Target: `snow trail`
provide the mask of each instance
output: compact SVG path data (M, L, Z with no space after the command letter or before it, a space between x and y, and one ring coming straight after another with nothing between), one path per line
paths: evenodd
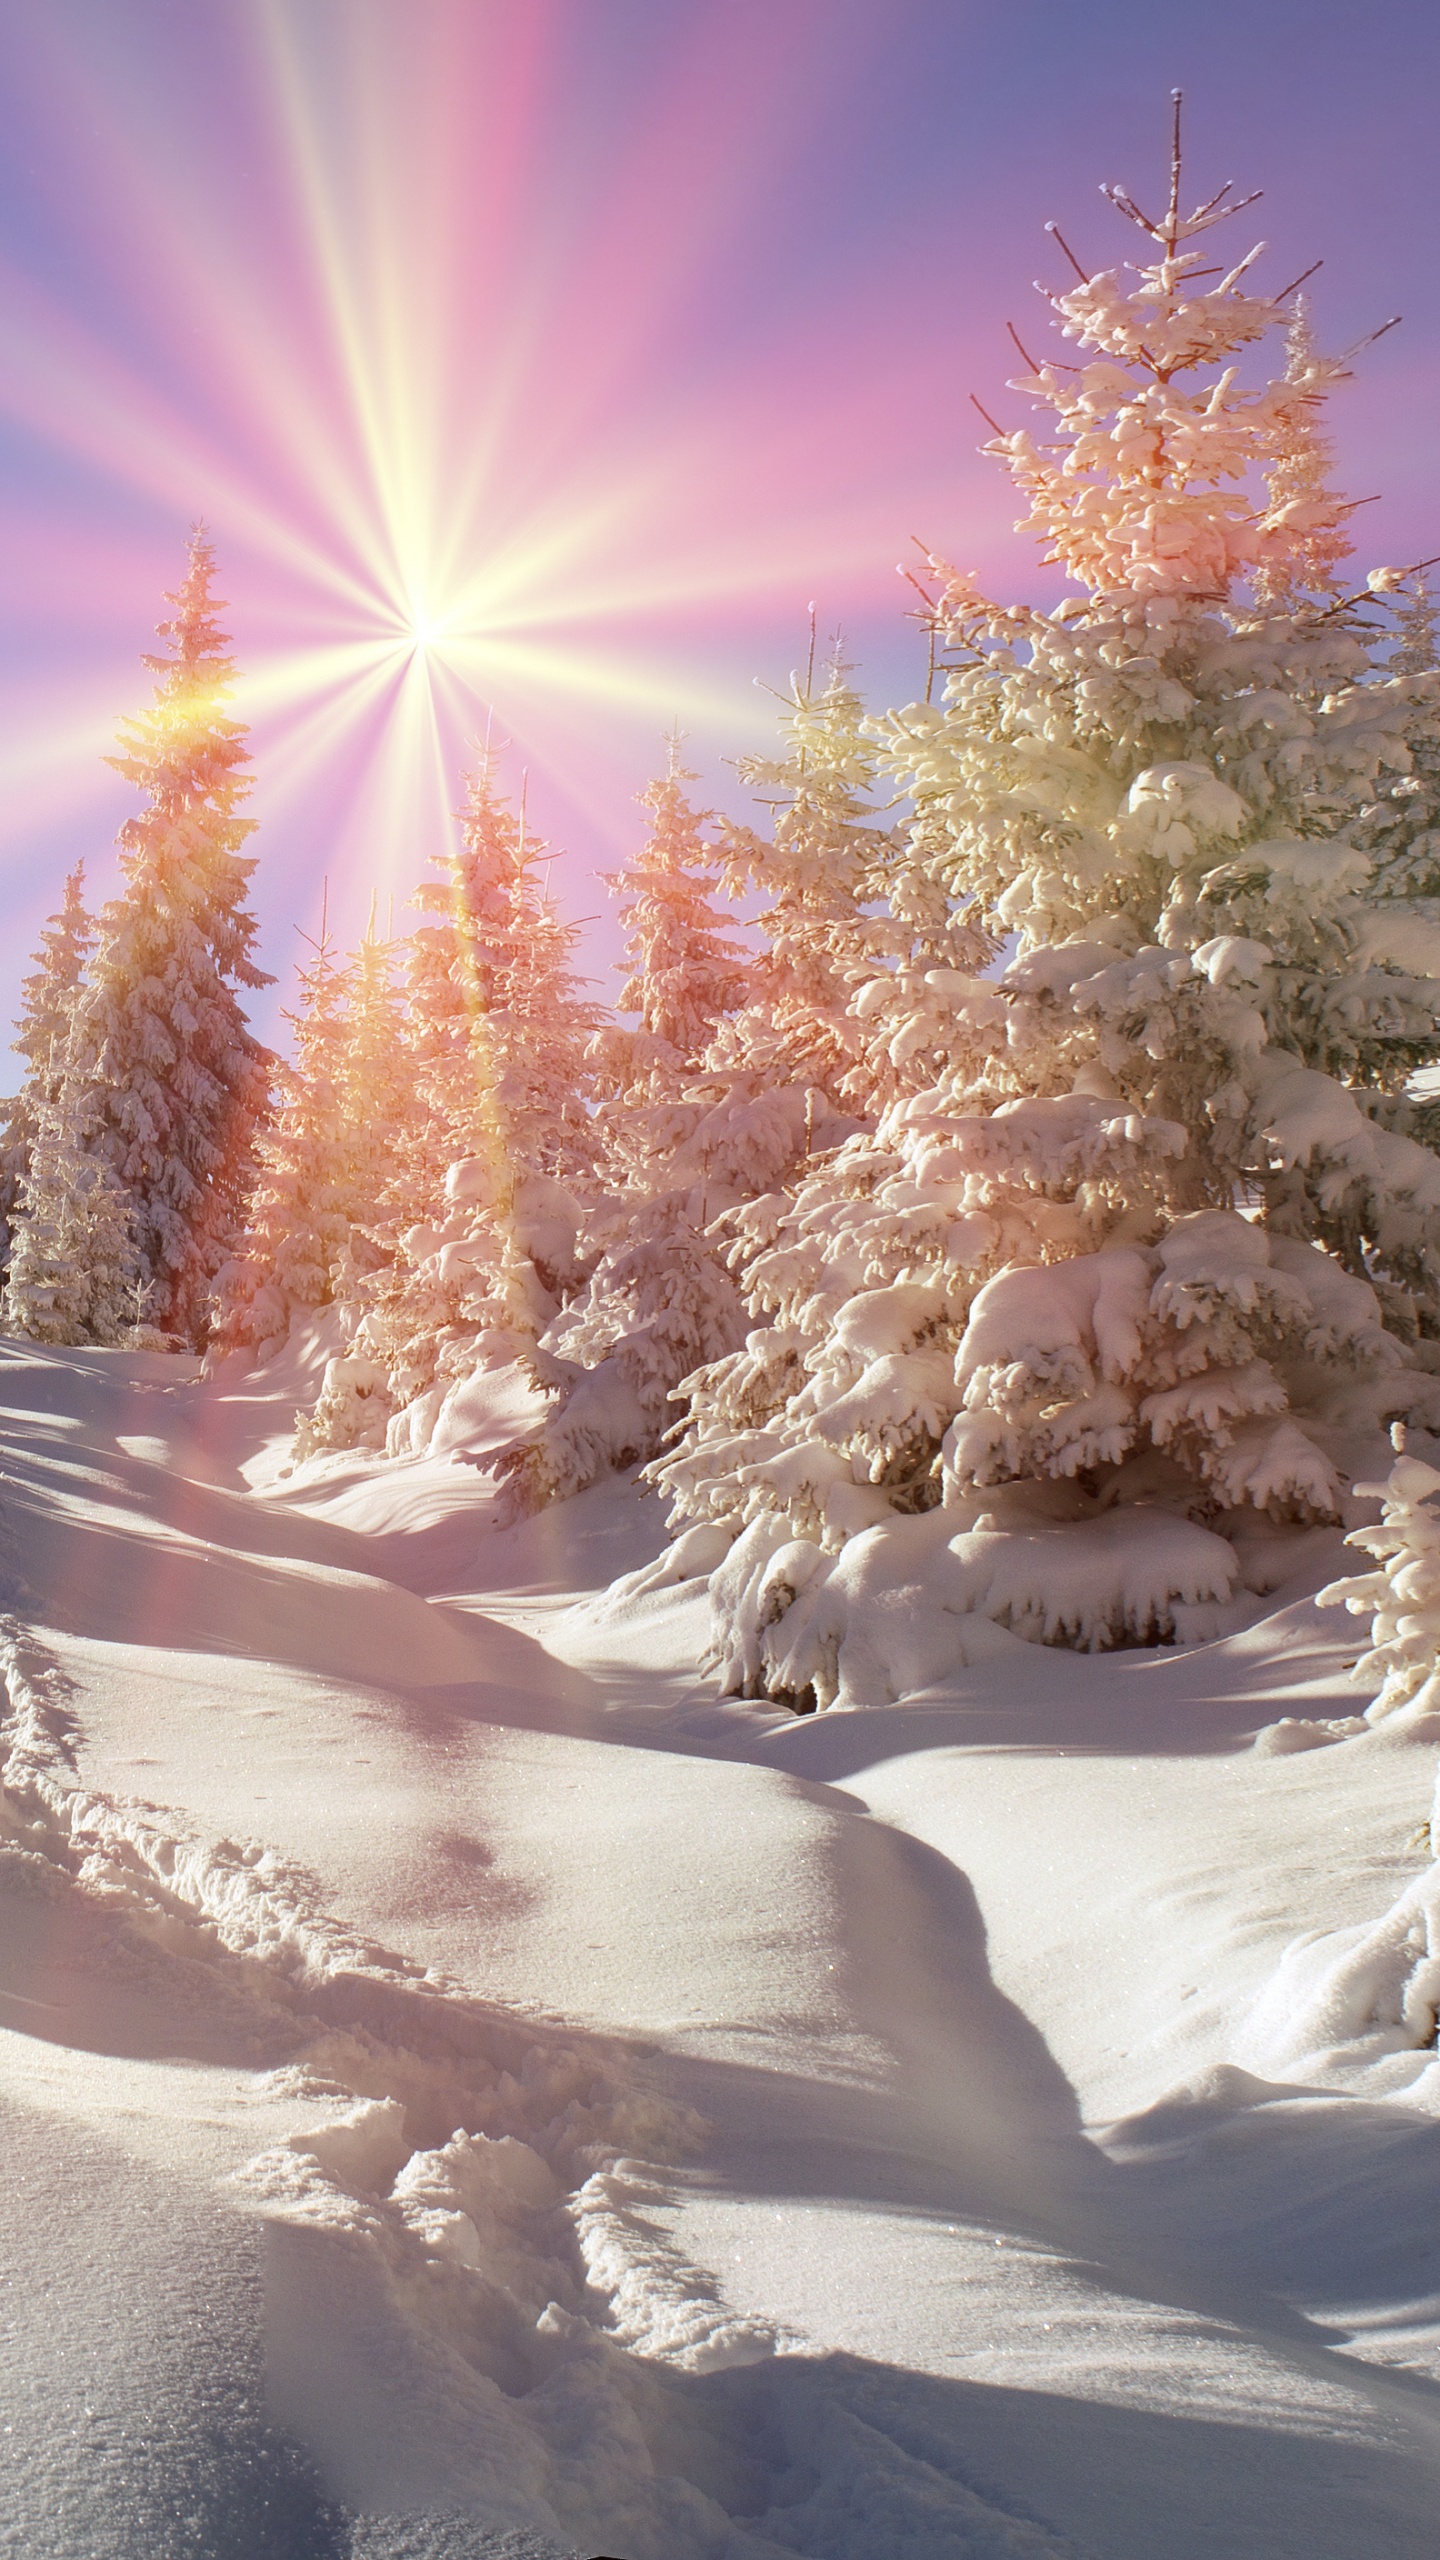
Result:
M1427 2551L1440 2458L1434 2400L1433 2135L1416 2108L1204 2069L1278 1954L1335 1800L1332 1751L1261 1763L1226 1750L1239 1691L1334 1707L1333 1668L1262 1666L1252 1638L1159 1669L1166 1748L1137 1765L1131 1705L1145 1668L1038 1658L1023 1694L976 1675L966 1695L803 1723L715 1700L684 1668L694 1606L681 1589L627 1609L565 1602L644 1548L644 1509L608 1490L502 1538L466 1470L342 1468L256 1501L237 1472L261 1425L284 1429L288 1379L194 1388L169 1364L2 1347L13 1592L6 1628L0 2012L21 2106L44 2094L62 2162L92 2140L188 2160L237 2286L262 2217L267 2411L299 2502L263 2559L582 2550L641 2560L934 2560ZM1353 1759L1356 1848L1339 1857L1355 1919L1375 1920L1408 1876L1399 1811L1428 1764L1378 1741ZM1207 1976L1204 2029L1105 2064L1148 2006L1166 2032L1195 2003L1133 1951L1165 1894L1185 1909L1153 1935ZM1241 1862L1277 1835L1300 1843L1268 1898L1223 1882L1242 1807ZM1084 2127L1104 2086L1133 2099L1103 2146ZM117 2209L106 2264L152 2243ZM1187 1829L1200 1854L1177 1882L1173 1844Z

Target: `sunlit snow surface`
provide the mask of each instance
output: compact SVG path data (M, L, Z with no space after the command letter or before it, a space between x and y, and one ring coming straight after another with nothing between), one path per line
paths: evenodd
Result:
M1426 1959L1425 1859L1434 1745L1378 1732L1304 1751L1253 1752L1260 1727L1354 1716L1353 1625L1295 1598L1246 1633L1182 1655L1007 1655L903 1704L802 1719L715 1698L698 1586L600 1599L662 1542L649 1499L615 1484L497 1534L486 1476L448 1460L279 1472L294 1407L314 1391L305 1357L200 1384L188 1363L0 1344L9 1713L0 1832L1 2551L36 2560L549 2560L575 2552L645 2560L1338 2560L1433 2551L1440 2472L1440 2073L1400 2013Z

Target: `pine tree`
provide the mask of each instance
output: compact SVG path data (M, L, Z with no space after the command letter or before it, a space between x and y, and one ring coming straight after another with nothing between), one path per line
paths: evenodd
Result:
M146 808L120 830L126 888L104 911L85 1012L88 1072L99 1122L94 1142L131 1200L140 1271L159 1327L199 1345L206 1337L212 1281L239 1241L255 1165L254 1146L268 1107L268 1054L250 1033L235 990L271 983L251 957L256 927L243 902L254 864L241 850L254 824L237 813L249 787L244 729L225 710L235 679L212 590L215 552L202 527L190 536L188 573L159 632L171 649L144 661L157 675L152 708L120 726L122 753L108 760L145 795Z
M601 1089L631 1104L670 1099L697 1073L720 1020L742 1000L748 981L748 957L724 929L712 903L718 883L716 847L706 832L714 813L694 810L683 789L697 777L679 761L679 730L670 737L667 770L639 795L651 821L645 843L623 872L606 875L606 884L619 899L629 971L617 1002L620 1013L640 1015L639 1032L609 1027L598 1033L591 1056Z
M1382 1502L1382 1520L1349 1533L1346 1543L1366 1551L1376 1560L1376 1570L1330 1583L1316 1595L1320 1605L1344 1604L1352 1614L1371 1616L1371 1646L1354 1666L1354 1679L1377 1693L1365 1719L1372 1724L1404 1707L1417 1717L1440 1709L1440 1520L1432 1506L1440 1487L1440 1471L1407 1453L1407 1426L1397 1422L1391 1429L1396 1458L1384 1483L1356 1486L1356 1494Z
M399 956L396 942L377 933L373 901L366 934L346 965L339 1081L351 1133L354 1202L351 1230L384 1226L393 1217L416 1118L415 1069L405 1008L395 979Z
M654 820L639 860L613 883L625 898L632 969L620 1005L642 1014L641 1032L610 1030L596 1040L607 1173L618 1194L586 1227L586 1285L540 1335L538 1371L555 1400L543 1424L491 1462L504 1482L509 1515L578 1491L604 1472L654 1456L674 1423L680 1382L739 1348L745 1315L715 1222L792 1173L798 1160L849 1132L820 1078L837 1085L857 1046L834 1036L856 948L872 948L856 902L886 840L866 830L854 776L839 775L837 745L856 750L857 701L836 674L819 702L810 742L782 766L745 769L791 793L769 848L743 829L725 831L732 882L764 874L771 901L768 954L752 962L718 930L703 819L686 802L676 739L666 776L641 795ZM810 719L809 691L796 685L796 729Z
M57 1095L72 1024L76 997L94 941L94 925L83 904L84 864L81 860L67 876L62 906L43 926L33 972L22 983L23 1007L12 1046L28 1061L23 1088L10 1107L9 1124L0 1143L0 1219L7 1226L14 1215L43 1106Z
M1089 1644L1171 1640L1236 1595L1273 1525L1335 1518L1339 1472L1388 1413L1440 1420L1434 1377L1405 1365L1404 1342L1440 1338L1440 1163L1404 1133L1407 1080L1440 1050L1440 930L1386 894L1354 838L1379 790L1410 769L1419 682L1378 667L1364 609L1316 592L1318 519L1275 506L1263 483L1285 438L1316 432L1311 374L1244 387L1235 357L1286 320L1285 303L1247 289L1248 258L1212 284L1196 244L1230 210L1222 197L1181 216L1178 109L1170 204L1158 223L1110 190L1152 244L1140 271L1090 274L1052 298L1078 364L1032 363L1012 387L1052 414L1047 432L993 437L1050 557L1082 591L1051 612L995 606L939 560L937 612L950 659L944 704L916 703L883 723L883 762L914 804L905 873L979 934L1014 941L997 977L949 966L875 972L853 1007L871 1048L902 1084L880 1118L784 1199L759 1200L735 1222L753 1324L743 1350L696 1381L689 1427L659 1472L685 1519L724 1527L738 1541L712 1584L725 1680L783 1695L896 1694L872 1630L930 1618L941 1666L982 1620L1040 1640ZM1285 612L1247 600L1257 573L1298 600Z
M588 1047L598 1015L580 996L572 964L577 931L557 915L542 874L547 849L497 792L494 755L487 749L467 783L458 848L443 862L447 877L422 884L415 903L435 918L411 937L407 1035L416 1101L372 1269L353 1273L345 1301L354 1341L296 1440L299 1454L375 1436L388 1414L396 1450L423 1447L444 1402L476 1369L528 1351L579 1278L574 1249L582 1212L568 1185L591 1180L598 1143L586 1104Z
M1340 592L1336 571L1353 550L1345 522L1352 510L1328 485L1334 446L1322 424L1324 398L1336 383L1347 378L1343 363L1323 358L1317 350L1307 298L1297 294L1287 337L1286 388L1293 397L1276 401L1271 458L1266 475L1268 504L1261 519L1262 533L1283 535L1282 543L1269 545L1257 561L1254 580L1255 598L1263 606L1285 611L1307 597L1332 601Z
M103 1157L94 1151L94 1096L80 1065L82 1023L76 1009L63 1049L52 1042L27 1167L20 1183L13 1246L4 1295L6 1326L37 1341L54 1344L119 1343L145 1312L145 1291L135 1251L130 1206Z
M837 1107L869 1095L864 1043L851 1013L855 990L873 971L883 945L865 910L882 898L896 838L876 823L869 797L875 779L875 747L863 732L864 711L838 647L819 690L814 684L813 662L804 676L793 675L782 719L783 756L741 758L737 771L776 812L769 837L734 821L722 826L721 847L726 884L736 897L757 890L763 902L757 923L765 944L751 965L751 1001L724 1026L714 1061L821 1091Z
M422 884L414 903L436 918L413 935L408 1004L419 1101L429 1118L422 1180L461 1156L482 1155L552 1174L577 1169L589 1159L585 1051L598 1017L580 997L572 963L578 929L561 922L544 881L548 848L498 793L495 755L487 746L467 782L456 850L443 858L444 878ZM423 1205L438 1206L438 1185Z
M94 923L83 905L85 866L81 860L67 876L62 905L42 929L33 972L22 983L23 1007L12 1046L29 1062L25 1093L35 1107L58 1092L74 1013L74 1001L95 941Z
M1430 674L1440 667L1440 649L1437 645L1435 604L1423 572L1415 576L1396 617L1397 631L1396 644L1391 654L1390 664L1395 673L1404 676Z
M346 987L324 920L298 973L300 1000L297 1011L285 1014L295 1033L293 1058L275 1067L275 1112L257 1140L258 1172L239 1255L217 1277L215 1347L224 1353L247 1345L262 1353L283 1342L295 1314L329 1304L339 1265L361 1206L356 1178L357 1126L344 1085Z
M1379 895L1426 902L1424 911L1432 920L1440 916L1440 649L1437 645L1436 607L1422 571L1395 592L1396 644L1388 661L1411 706L1407 732L1411 752L1408 770L1388 780L1355 831L1355 841L1376 859L1375 887Z

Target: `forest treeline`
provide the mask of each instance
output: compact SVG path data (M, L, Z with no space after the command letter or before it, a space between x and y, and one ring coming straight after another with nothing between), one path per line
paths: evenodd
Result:
M244 768L207 537L194 535L149 710L125 727L118 762L145 802L122 834L123 888L92 925L77 872L37 954L17 1043L29 1070L9 1126L7 1325L42 1342L171 1343L264 1359L300 1319L333 1305L339 1332L317 1402L298 1419L297 1462L353 1448L405 1456L486 1446L487 1380L519 1361L546 1400L541 1419L491 1457L514 1513L643 1459L671 1497L675 1542L650 1578L710 1577L726 1685L821 1704L887 1681L917 1626L1084 1644L1183 1640L1278 1585L1306 1531L1337 1519L1368 1434L1440 1431L1440 1122L1423 1073L1440 1061L1440 655L1424 564L1347 577L1352 507L1334 488L1324 404L1349 362L1321 354L1304 300L1208 260L1225 197L1182 216L1178 146L1170 207L1156 222L1116 199L1146 236L1145 264L1062 277L1050 297L1065 361L1024 358L1011 395L1039 424L996 425L989 444L1072 592L1054 609L998 604L938 555L919 575L934 676L925 700L868 712L839 658L794 680L774 758L743 761L754 824L696 808L677 739L648 791L619 895L628 968L615 1017L590 1002L535 839L488 752L464 779L455 839L408 932L337 954L322 930L300 973L290 1059L269 1059L248 1031L241 996L256 985ZM1279 368L1247 385L1246 352L1280 335Z

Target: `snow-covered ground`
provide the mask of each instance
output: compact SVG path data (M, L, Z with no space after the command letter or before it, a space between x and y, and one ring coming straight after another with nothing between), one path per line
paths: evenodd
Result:
M1440 2068L1399 2014L1426 1960L1425 1862L1434 1745L1385 1727L1314 1750L1251 1749L1261 1727L1354 1716L1355 1623L1291 1594L1246 1633L1179 1655L1009 1652L903 1704L800 1718L715 1697L694 1588L601 1597L662 1543L652 1498L608 1484L502 1533L486 1476L445 1459L279 1471L294 1406L315 1391L304 1357L202 1383L188 1362L0 1343L8 1710L0 1817L0 2115L5 2123L0 2550L34 2560L424 2560L604 2553L639 2560L1356 2560L1433 2552L1440 2477ZM1310 1581L1339 1569L1321 1538Z

